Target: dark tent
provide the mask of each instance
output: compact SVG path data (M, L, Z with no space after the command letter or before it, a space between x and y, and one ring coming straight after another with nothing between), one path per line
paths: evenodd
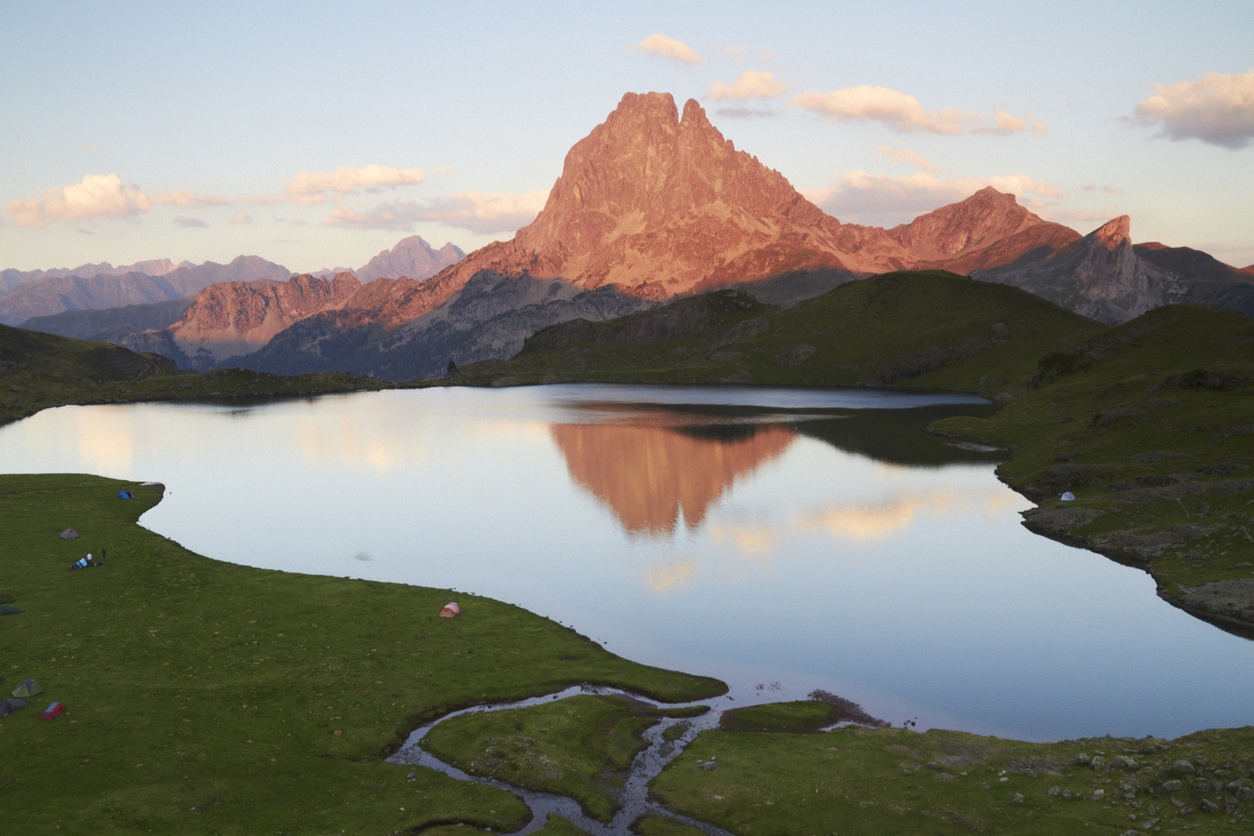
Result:
M0 717L6 716L16 710L27 707L25 701L21 699L0 699Z
M133 492L127 490L123 490L118 493L118 498L123 499L132 499L134 496Z
M5 603L14 603L16 599L11 594L7 593L0 593L0 604Z
M62 539L76 539L81 536L72 528L67 528L58 536Z
M19 698L32 697L41 693L43 689L37 682L32 679L24 679L12 693L12 697Z
M0 616L18 614L22 612L20 608L14 605L5 603L7 604L0 604Z

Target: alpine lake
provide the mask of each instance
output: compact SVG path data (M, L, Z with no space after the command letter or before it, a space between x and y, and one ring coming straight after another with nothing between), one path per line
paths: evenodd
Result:
M253 404L144 404L55 408L0 429L0 470L11 473L83 472L166 485L165 499L141 520L145 526L211 558L266 568L462 590L508 601L567 625L630 660L719 678L729 684L728 706L798 700L819 689L850 699L892 725L955 729L1037 742L1103 735L1175 737L1192 731L1253 723L1254 645L1160 601L1148 574L1029 533L1018 514L1032 505L995 478L1000 453L929 436L921 428L939 416L990 408L976 398L856 390L582 385L514 388L397 390Z

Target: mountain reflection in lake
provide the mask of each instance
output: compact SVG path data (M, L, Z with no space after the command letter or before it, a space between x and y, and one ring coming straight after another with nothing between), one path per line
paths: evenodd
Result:
M1030 534L1018 522L1028 503L996 481L991 454L955 447L919 431L927 421L959 408L931 398L882 393L754 389L564 386L505 390L433 390L369 393L241 408L208 404L63 407L0 429L0 467L9 472L82 471L167 484L168 495L142 522L200 554L256 566L445 587L489 595L555 618L636 661L720 677L731 684L736 703L798 699L819 688L853 699L883 719L1035 739L1114 734L1173 736L1200 728L1249 724L1254 683L1254 644L1211 627L1160 601L1146 574Z

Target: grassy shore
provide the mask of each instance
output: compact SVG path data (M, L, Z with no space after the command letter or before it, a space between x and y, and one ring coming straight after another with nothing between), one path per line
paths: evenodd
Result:
M199 557L136 524L139 514L160 500L162 488L80 475L0 476L0 592L12 595L23 612L0 618L0 666L6 692L28 677L45 689L28 707L0 720L0 792L5 827L17 832L154 831L176 833L391 833L447 821L509 831L529 816L519 799L495 789L455 782L431 771L387 765L382 759L412 728L455 707L542 694L581 682L608 684L673 701L718 694L725 686L713 680L654 669L620 659L571 630L507 604L449 591L258 570ZM86 552L108 551L102 567L71 572L68 567ZM65 715L43 722L39 712L53 699L67 705ZM462 605L462 617L441 620L437 612L452 597ZM74 541L58 537L70 526L82 535ZM134 500L116 497L123 488L134 491Z

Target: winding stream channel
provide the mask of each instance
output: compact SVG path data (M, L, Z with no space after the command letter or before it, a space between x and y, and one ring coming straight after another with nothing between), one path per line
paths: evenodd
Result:
M414 730L399 750L387 759L389 763L429 767L457 780L483 783L512 793L522 798L532 813L531 821L511 836L531 833L543 827L550 814L560 816L593 836L617 836L630 833L630 825L643 816L654 815L669 818L713 836L732 836L729 832L710 824L671 811L649 798L649 784L700 732L717 726L724 710L721 704L727 700L726 696L682 704L659 703L622 690L590 686L575 686L553 694L508 703L475 706L450 713ZM710 709L699 716L683 718L664 717L643 733L648 746L636 755L618 800L618 807L609 825L589 817L574 798L524 788L493 778L471 775L441 760L422 747L423 738L440 723L467 714L525 708L575 696L590 695L621 696L659 708L673 709L700 706ZM687 725L682 734L673 740L666 740L668 730L680 724Z

